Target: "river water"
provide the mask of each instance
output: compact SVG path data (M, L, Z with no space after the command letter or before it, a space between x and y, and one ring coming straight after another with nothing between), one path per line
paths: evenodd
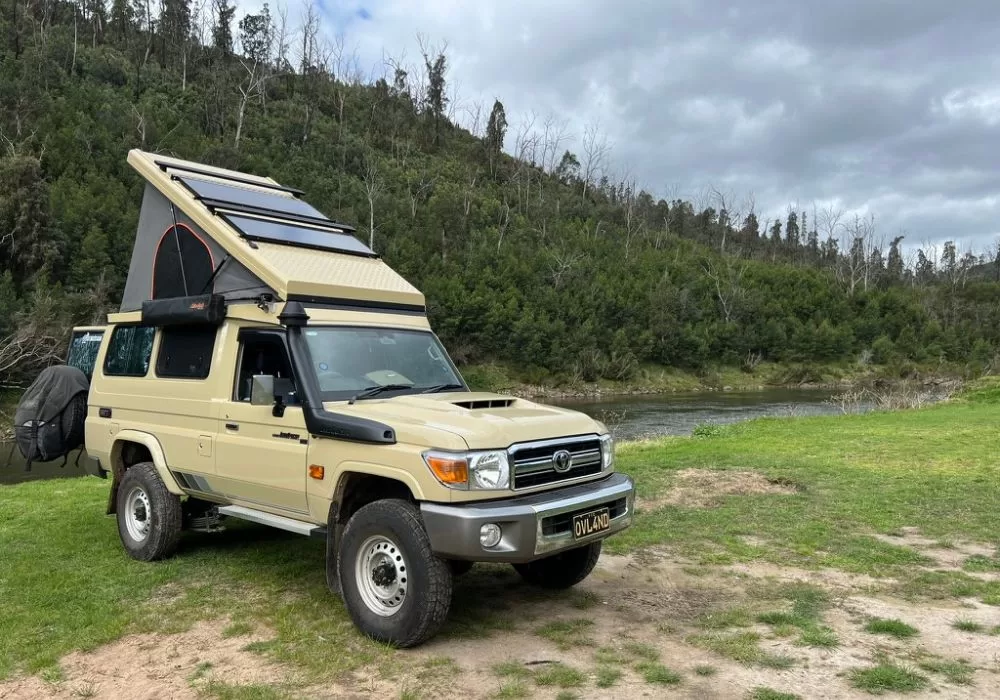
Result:
M707 392L607 397L596 399L579 399L549 400L550 403L581 411L607 424L617 440L668 435L689 435L698 425L731 423L766 416L795 416L836 414L842 410L829 401L835 392L811 389L766 389L753 391Z
M833 392L817 390L768 389L748 392L708 392L606 397L598 399L571 399L545 401L584 412L606 423L618 439L690 434L699 424L728 423L764 416L814 415L839 413L840 409L829 402ZM36 463L28 470L16 447L9 443L0 443L0 485L39 479L85 476L86 456L72 453L66 462Z

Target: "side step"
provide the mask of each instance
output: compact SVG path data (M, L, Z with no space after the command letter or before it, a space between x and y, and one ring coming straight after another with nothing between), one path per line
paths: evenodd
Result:
M218 514L266 525L302 535L324 539L327 531L325 527L303 522L274 514L241 506L232 505L218 507Z

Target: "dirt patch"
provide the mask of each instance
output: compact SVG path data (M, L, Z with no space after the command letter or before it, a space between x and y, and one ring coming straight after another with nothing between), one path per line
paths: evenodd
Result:
M198 687L214 679L229 684L275 683L290 677L290 671L243 649L249 642L262 641L270 637L264 629L249 635L226 638L222 633L227 621L198 622L188 631L172 635L154 634L131 635L90 652L75 652L60 660L63 680L50 683L34 676L15 679L0 683L0 697L4 700L35 700L42 699L75 700L82 697L112 700L127 697L133 700L185 699L198 697Z
M727 496L768 494L789 495L797 492L795 485L784 480L770 479L759 472L700 469L687 469L676 472L670 489L655 498L647 499L638 499L637 503L640 508L651 510L670 505L694 508L703 508L717 505L722 498Z

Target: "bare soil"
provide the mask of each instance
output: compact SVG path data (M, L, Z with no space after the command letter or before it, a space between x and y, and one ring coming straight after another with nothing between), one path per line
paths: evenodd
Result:
M199 688L212 680L238 685L281 683L294 677L293 672L242 649L249 642L266 640L274 635L264 628L251 634L228 638L222 636L227 621L218 620L210 622L198 622L185 632L170 635L154 634L131 635L89 652L75 652L61 659L62 679L50 683L34 675L0 683L0 700L35 700L40 699L77 700L81 698L147 700L185 700L199 697Z
M515 678L498 675L495 665L512 661L525 671L520 683L530 697L555 698L560 687L536 685L533 676L560 662L585 674L582 685L571 689L580 698L656 697L743 698L759 685L809 698L856 698L869 696L850 685L849 674L886 658L929 678L927 689L907 697L922 698L1000 697L1000 635L987 633L1000 623L999 609L972 601L914 602L891 597L892 581L828 570L812 571L761 563L720 566L697 565L666 549L650 549L627 556L603 556L595 573L574 591L546 596L520 583L508 568L480 567L457 581L454 614L499 611L501 617L447 628L441 636L417 650L398 652L391 674L375 667L313 687L298 684L294 670L242 649L249 642L271 636L264 628L249 636L224 638L225 621L203 622L178 635L135 635L90 652L70 654L62 661L63 679L53 683L31 676L0 683L0 699L45 698L195 698L213 678L234 685L261 683L297 688L296 698L394 697L410 692L424 698L463 696L470 699L494 697ZM763 652L790 657L792 665L784 670L741 663L696 645L693 636L707 632L698 625L704 613L742 607L752 611L773 610L777 604L760 596L785 582L806 582L825 589L831 599L821 621L837 635L839 647L814 648L797 645L798 635L746 620L740 628L708 631L717 634L758 633ZM959 568L967 556L993 554L994 549L974 543L950 543L944 547L913 532L902 532L893 544L913 547L933 558L929 568ZM920 632L909 640L867 633L862 628L871 617L897 618ZM658 656L659 661L682 677L678 685L649 684L637 666L644 654ZM974 668L971 685L956 684L940 673L918 668L922 662L963 660ZM597 688L598 648L619 657L620 679L610 688ZM728 489L775 488L746 473L735 473ZM557 641L543 632L556 620L580 627ZM962 632L952 625L958 618L980 623L983 632ZM679 489L695 489L700 477L696 472ZM699 675L698 667L712 667L712 675Z
M645 510L654 510L664 506L709 507L718 503L724 496L770 494L793 494L798 491L793 484L767 478L758 472L699 469L691 468L678 471L675 475L671 487L654 499L638 499L638 505Z

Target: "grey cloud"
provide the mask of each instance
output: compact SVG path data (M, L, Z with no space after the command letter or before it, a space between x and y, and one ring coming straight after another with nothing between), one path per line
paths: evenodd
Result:
M466 100L503 100L513 118L530 110L567 118L579 136L584 124L598 119L615 147L612 174L626 168L656 194L674 182L689 196L711 182L739 193L753 191L762 213L782 214L790 201L811 212L811 201L840 202L845 209L876 214L887 236L905 227L913 240L959 238L985 247L1000 230L1000 170L995 161L1000 148L1000 47L1000 3L995 0L769 0L687 0L598 2L594 0L480 0L474 2L382 0L365 6L372 19L340 27L368 65L377 64L384 49L396 54L406 46L411 61L416 58L415 32L448 42L452 78ZM339 15L353 16L358 8L347 5Z

